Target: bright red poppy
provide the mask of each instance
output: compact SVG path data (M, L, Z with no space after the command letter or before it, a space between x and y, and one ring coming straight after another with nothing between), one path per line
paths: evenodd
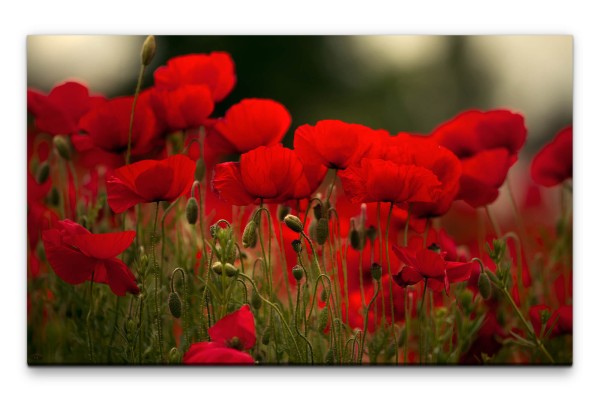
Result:
M248 305L244 305L239 310L224 317L207 330L212 341L192 344L183 357L183 364L228 364L239 365L254 364L254 360L251 355L242 351L251 349L255 345L256 341L255 326L254 317Z
M196 128L205 124L208 118L213 111L214 105L211 93L207 85L183 85L173 89L166 89L154 88L149 91L149 100L159 125L159 131L162 133L169 133L190 128Z
M105 97L97 96L90 96L88 88L84 85L76 82L66 82L56 86L46 95L31 89L27 90L27 103L28 111L32 113L35 118L34 122L36 127L39 131L48 133L54 135L66 135L78 133L78 127L79 119L92 108L106 101Z
M260 146L269 146L280 142L289 128L291 123L291 116L287 109L281 104L275 101L268 99L245 99L229 108L223 119L218 119L213 128L232 145L238 153L245 153Z
M229 162L216 165L212 185L214 190L223 201L240 206L263 202L268 203L281 203L289 200L302 199L311 195L320 184L326 173L326 169L321 165L308 166L304 165L293 150L285 148L280 144L268 147L262 146L241 156L240 162Z
M572 125L561 130L552 141L542 148L534 158L531 165L531 174L534 181L540 185L548 187L557 185L568 179L572 178L573 168L573 136Z
M167 65L158 68L154 73L155 87L163 89L175 89L183 85L206 85L209 89L215 102L222 100L230 93L236 83L235 68L234 63L230 55L225 52L213 52L209 54L193 54L175 57L168 60Z
M145 160L121 167L115 170L107 176L107 182L108 204L115 213L121 213L139 203L147 203L163 201L172 202L190 190L193 183L196 164L185 155L175 155L162 160Z
M306 124L301 126L295 131L294 142L294 148L305 164L321 164L329 168L342 170L357 162L367 154L382 139L389 135L385 130L375 130L359 124L352 124L336 120L321 120L314 126Z
M378 159L368 159L364 158L358 163L349 167L345 170L338 173L341 179L344 190L352 202L356 203L381 202L391 202L397 204L403 204L417 202L436 202L440 197L442 184L431 170L411 164L400 164L390 161Z
M119 296L123 296L128 292L135 294L140 293L134 276L129 269L117 256L128 248L136 235L135 231L128 231L115 233L93 234L81 226L70 220L63 220L55 223L52 228L43 231L42 237L47 259L56 274L67 283L75 285L91 280L109 285L113 293Z
M497 198L499 193L498 188L504 183L509 169L517 160L518 152L524 144L527 132L522 115L505 110L494 110L486 112L471 110L460 114L451 120L437 127L431 137L440 144L455 153L462 163L462 173L459 192L456 198L463 200L473 207L484 206L492 202Z
M92 159L93 164L107 160L109 165L114 165L117 160L123 165L128 145L130 120L134 96L130 96L112 99L92 109L81 118L79 127L82 132L82 135L73 135L72 140L75 147L78 151L84 154L84 159ZM155 116L149 104L148 90L139 96L136 106L131 141L131 155L142 155L148 153L156 146L157 132L157 125Z

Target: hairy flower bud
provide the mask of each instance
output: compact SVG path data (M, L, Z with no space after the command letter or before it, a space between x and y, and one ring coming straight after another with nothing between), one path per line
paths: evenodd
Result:
M318 220L322 218L323 216L322 204L320 203L319 203L313 207L313 213L316 220Z
M329 294L327 289L323 288L323 289L320 294L320 299L322 302L326 302L328 298Z
M196 180L200 182L203 180L205 173L206 168L205 165L204 161L201 157L196 161L195 178Z
M319 245L323 245L326 241L328 237L329 233L329 225L327 219L322 217L317 221L316 234L316 240Z
M284 222L288 228L295 232L300 233L303 231L303 224L301 220L298 217L294 215L289 214L284 218Z
M366 237L371 243L372 244L374 243L376 238L377 238L377 231L375 227L373 226L369 226L366 231L365 233Z
M169 361L171 364L175 364L180 362L181 357L181 353L177 348L173 347L169 352Z
M304 272L301 266L297 265L292 268L292 273L297 282L298 281L302 280L304 273Z
M291 208L289 206L280 204L277 209L277 216L279 221L283 221L287 215L291 212Z
M38 166L36 174L36 181L38 184L42 184L46 182L49 177L50 169L49 164L46 160Z
M302 246L302 242L298 239L292 241L292 247L297 254L301 253L303 249Z
M60 194L57 188L53 186L49 194L49 204L52 206L58 206L60 202Z
M254 248L257 243L257 227L256 223L254 219L250 219L243 232L242 239L242 244L244 248Z
M221 262L219 260L212 265L212 270L215 274L220 275L222 274L223 270L223 266Z
M322 332L327 326L327 325L329 318L329 312L327 306L320 311L318 318L318 325L317 327L318 331Z
M155 55L156 51L156 43L154 35L149 35L145 40L142 47L141 56L141 61L144 66L148 66L151 62Z
M168 299L168 305L172 316L176 318L180 318L181 317L182 305L181 299L178 294L177 292L171 292Z
M261 308L262 304L262 299L258 293L259 292L253 291L251 297L251 304L254 309L258 310Z
M225 275L228 277L233 277L237 275L238 274L238 270L235 266L230 263L225 263L224 268Z
M191 225L195 225L198 219L198 212L199 210L198 203L195 197L191 197L190 199L189 197L186 207L186 218L189 224Z
M54 146L58 153L62 158L66 160L70 160L71 158L71 153L70 146L69 142L67 138L61 135L58 135L53 138L53 142Z
M382 273L382 266L377 263L373 263L371 267L371 275L374 280L378 281L381 279Z
M351 219L350 240L350 244L352 248L359 251L363 249L365 244L364 238L364 234L363 234L356 228L354 219Z
M492 294L492 288L490 279L486 272L481 272L481 273L478 280L478 288L481 295L484 300L487 300L491 298Z

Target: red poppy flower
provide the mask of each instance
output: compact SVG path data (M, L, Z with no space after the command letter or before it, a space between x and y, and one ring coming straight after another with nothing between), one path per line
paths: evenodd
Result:
M129 247L135 236L135 231L101 234L93 234L81 226L69 220L58 221L51 229L43 230L42 237L46 253L46 257L56 274L69 284L80 284L93 278L94 282L108 284L113 292L119 296L124 296L128 292L135 294L139 293L135 278L128 268L117 256Z
M232 204L242 206L263 201L267 203L279 203L295 199L302 199L311 195L320 184L326 172L323 166L304 166L294 151L277 144L269 147L262 146L242 155L239 163L235 162L223 163L216 165L212 185L214 190L222 200Z
M253 358L248 354L242 351L251 349L256 344L255 326L254 317L248 305L244 305L239 310L224 317L208 330L212 342L203 342L192 344L183 357L183 363L188 364L233 364L237 365L248 364L254 364Z
M123 163L125 154L127 150L129 137L129 127L134 96L129 96L112 99L92 109L81 118L79 126L84 135L72 135L73 144L78 151L83 153L90 152L94 153L99 157L94 157L94 161L102 161L104 156L112 161L116 159ZM139 96L136 106L131 141L131 155L142 155L149 152L154 148L157 132L156 119L148 101L149 92L146 91ZM84 159L88 158L87 153Z
M195 85L206 85L210 90L214 101L216 102L225 98L231 91L236 83L236 79L233 60L229 54L224 52L213 52L209 54L193 54L175 57L168 60L167 65L158 68L154 74L155 85L157 88L174 89L180 86L188 84Z
M459 192L457 198L465 201L473 207L483 206L494 201L499 194L498 189L503 183L510 167L516 162L518 152L522 147L526 138L526 128L522 116L506 110L494 110L486 112L471 110L460 114L451 120L437 127L432 134L433 139L456 154L462 164L462 173Z
M448 291L449 289L449 282L446 273L446 262L440 253L426 249L422 249L415 251L409 248L403 248L393 245L393 251L400 260L405 265L399 273L393 276L394 281L402 287L416 284L426 278L429 284L436 282Z
M436 202L441 194L441 183L433 172L423 167L407 164L399 164L389 161L378 159L362 159L359 163L351 166L339 173L344 190L352 202L356 203L381 202L391 202L399 204L414 202Z
M117 169L107 176L107 182L108 204L115 213L120 213L139 203L146 203L175 200L190 190L193 182L196 164L186 156L176 155L160 161L146 160L131 164Z
M318 122L315 126L305 125L300 126L295 132L294 147L302 161L306 164L321 164L329 168L342 170L357 162L369 152L379 140L388 136L388 132L381 130L374 130L363 125L346 123L338 120L324 120Z
M291 123L291 117L287 109L281 104L275 101L268 99L246 99L232 106L226 113L224 118L218 120L214 126L215 130L229 142L235 148L238 153L244 153L254 149L260 146L269 146L280 142L289 128Z
M413 202L411 214L421 217L435 217L443 215L448 211L458 192L462 168L459 160L452 152L426 137L401 133L395 136L382 141L381 158L387 160L393 161L399 164L412 164L425 168L433 173L441 183L439 197L433 202Z
M552 141L542 148L534 158L531 165L531 174L534 181L540 185L548 187L555 186L572 177L573 163L573 138L572 125L560 131Z
M158 122L161 126L159 132L168 133L189 128L196 128L205 124L207 119L213 111L214 105L211 92L206 85L183 85L173 89L166 89L154 88L149 91L149 101L151 105Z
M34 115L35 119L35 124L38 130L49 133L53 135L63 135L74 134L78 132L78 124L81 117L92 108L106 101L102 96L90 96L88 88L80 83L74 82L66 82L56 86L46 95L31 89L27 91L27 103L28 111Z

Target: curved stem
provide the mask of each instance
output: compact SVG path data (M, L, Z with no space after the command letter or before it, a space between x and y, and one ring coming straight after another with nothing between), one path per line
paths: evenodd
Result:
M362 359L364 347L364 344L368 327L368 318L369 312L379 293L381 284L378 279L376 289L374 294L369 304L365 313L364 322L364 327L359 350L358 355L359 361L362 365Z
M130 119L128 135L128 140L126 157L125 164L128 165L130 161L131 150L132 134L134 121L135 109L140 92L142 83L142 81L146 66L142 63L140 71L138 75L137 85L136 86Z

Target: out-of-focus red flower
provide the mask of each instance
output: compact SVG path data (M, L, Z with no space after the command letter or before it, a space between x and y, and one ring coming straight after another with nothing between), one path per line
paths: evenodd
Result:
M171 89L166 89L154 88L149 91L149 102L155 114L160 133L168 133L189 128L196 128L205 124L208 118L213 111L214 105L211 92L206 85L184 85Z
M379 202L391 202L397 204L420 202L435 202L439 199L442 185L434 173L423 167L410 164L400 164L390 161L378 159L365 159L339 173L345 192L352 202L358 203Z
M357 162L363 157L383 138L389 135L386 131L372 129L363 125L346 123L338 120L321 120L314 126L306 124L301 126L295 131L294 142L294 147L302 161L306 164L321 164L329 168L342 170Z
M403 287L416 284L425 279L430 283L437 281L448 291L449 287L449 282L446 273L446 263L441 254L427 249L421 249L417 251L404 247L399 247L394 244L393 250L396 255L405 265L399 273L393 276L394 281L400 286Z
M269 146L280 142L289 128L291 123L291 116L287 109L281 104L275 101L268 99L245 99L230 108L222 119L217 120L213 128L232 145L238 153L245 153L260 146Z
M439 196L432 202L414 202L411 209L411 214L421 217L435 217L443 215L448 211L458 192L462 168L459 160L451 151L439 145L427 137L412 135L404 133L400 133L381 142L380 158L392 161L399 164L414 165L425 168L433 173L441 184Z
M229 162L216 165L212 185L214 190L223 201L236 205L243 206L262 201L266 203L281 203L289 200L302 199L311 195L320 184L327 170L322 166L305 166L296 155L295 151L285 148L280 144L268 147L262 146L241 156L240 162Z
M72 136L72 142L77 151L84 154L82 159L92 165L99 164L107 164L113 166L123 164L128 145L130 120L134 96L130 96L112 99L92 109L81 118L79 127L83 134ZM149 104L149 92L145 91L140 95L136 104L131 141L131 156L142 155L151 151L156 146L157 132L156 118Z
M534 181L540 185L548 187L555 186L572 177L573 161L573 138L572 125L561 130L552 141L542 148L534 158L531 165L531 175Z
M94 282L108 284L113 292L119 296L124 296L128 292L135 294L139 293L135 278L126 265L117 256L129 247L135 236L135 231L101 234L93 234L81 226L69 220L57 221L52 228L43 231L42 236L48 262L59 277L70 284L80 284L93 278Z
M115 170L107 176L107 182L108 204L115 213L120 213L139 203L146 203L175 200L190 190L194 179L195 163L185 155L175 155L159 161L151 160L145 160L122 167Z
M518 151L522 148L526 138L526 129L523 117L519 114L513 113L507 110L494 110L486 112L471 110L460 114L436 128L431 137L440 144L455 153L462 163L462 173L459 192L457 198L465 201L473 207L484 206L494 201L499 194L498 188L504 183L509 169L517 160Z
M535 305L530 308L529 313L533 327L538 336L541 335L542 321L542 314L545 310L548 315L548 319L544 331L545 334L551 329L550 337L553 337L565 334L572 334L573 328L573 309L572 305L564 305L559 307L556 311L552 312L549 306L543 305Z
M201 342L192 344L183 357L183 364L230 364L237 365L254 364L254 360L252 356L243 351L248 350L254 347L256 341L254 317L248 305L244 305L239 310L224 317L208 330L212 342Z
M209 54L193 54L175 57L168 60L167 65L158 68L154 73L154 79L156 88L174 89L183 85L206 85L209 89L215 102L222 100L230 93L236 82L234 62L229 54L225 52L213 52Z
M88 88L80 83L74 82L66 82L54 87L47 96L35 90L29 89L27 92L27 107L29 112L33 114L36 127L39 131L45 132L54 135L68 135L77 133L79 120L82 116L92 108L104 102L105 98L98 96L90 96Z

